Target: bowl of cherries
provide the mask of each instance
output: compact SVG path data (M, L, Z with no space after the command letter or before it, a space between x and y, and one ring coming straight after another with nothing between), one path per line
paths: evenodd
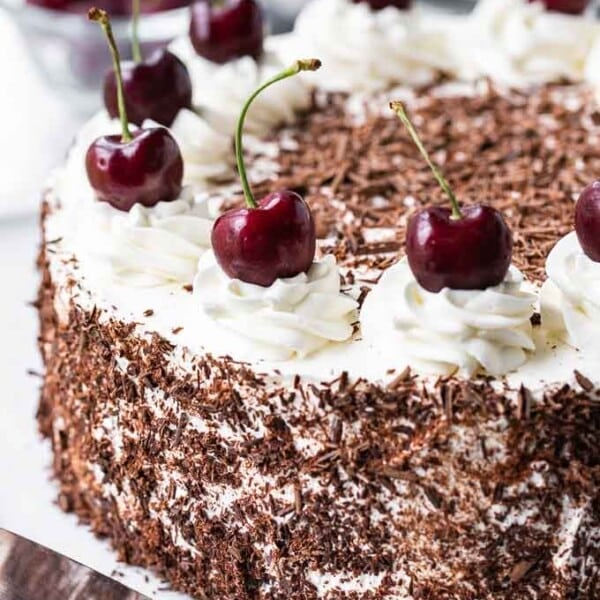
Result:
M140 13L139 40L142 50L148 54L153 50L164 46L177 36L185 33L189 25L189 0L104 0L99 2L92 0L0 0L0 5L9 11L27 42L27 47L40 71L53 90L67 94L71 105L85 113L89 113L96 109L100 101L97 85L111 65L110 58L105 51L105 42L99 29L82 17L93 4L99 4L113 16L113 31L121 55L126 59L132 58L132 14L138 1Z

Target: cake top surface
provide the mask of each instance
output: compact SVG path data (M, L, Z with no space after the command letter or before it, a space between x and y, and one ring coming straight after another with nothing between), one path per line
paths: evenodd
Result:
M514 265L524 275L523 294L533 294L531 316L520 317L518 330L529 357L509 375L509 381L537 388L544 383L572 380L574 371L591 372L595 358L548 337L539 325L538 291L546 279L545 260L556 243L573 229L572 203L598 167L597 145L600 119L590 83L537 83L566 77L583 79L586 73L531 69L527 90L507 89L504 76L468 80L475 67L466 63L464 53L452 54L452 65L439 63L439 57L468 26L482 36L496 2L485 1L470 18L429 17L418 12L384 11L396 24L345 0L317 0L300 19L294 35L268 41L266 57L257 63L245 58L218 68L193 54L185 39L173 46L187 63L198 91L209 78L215 88L200 99L203 118L183 109L171 128L183 151L187 185L180 200L150 209L135 207L126 215L95 201L83 168L83 155L91 139L118 126L101 113L83 130L64 169L57 175L47 236L61 240L55 251L65 258L61 267L65 277L76 282L79 302L104 308L108 318L134 320L142 330L158 333L193 354L205 352L251 362L261 371L329 379L344 371L374 380L388 381L416 362L395 338L363 339L359 321L363 315L377 332L396 317L385 310L400 288L391 289L381 302L355 316L335 317L337 330L354 329L350 341L320 345L313 332L319 309L312 309L310 326L272 327L272 303L293 303L290 295L333 284L339 272L342 294L362 305L379 286L381 276L403 257L406 222L421 206L444 204L444 196L388 106L390 98L405 99L426 145L464 204L486 202L501 210L514 232ZM329 91L321 76L314 100L308 74L277 89L249 114L247 151L252 182L257 196L284 187L304 193L315 217L320 255L336 257L294 287L280 287L260 300L255 289L225 285L206 258L196 273L198 257L210 254L210 230L216 214L243 201L233 173L230 121L254 81L264 79L280 58L300 45L320 47L325 41L314 32L306 36L306 21L321 10L324 26L340 15L355 27L361 19L370 25L360 35L363 44L376 32L397 34L415 27L429 51L409 60L428 67L420 87L395 85L387 71L372 73L377 87ZM592 60L596 26L585 18L550 15L587 37L586 56ZM460 305L461 315L476 300L452 294L442 300L426 298L433 313ZM512 2L513 20L544 19L549 15L522 2ZM518 362L513 353L492 348L490 362L504 367ZM536 52L539 33L535 27L516 62ZM507 310L520 276L513 274L514 281L505 285L500 311ZM488 34L485 47L503 57L504 42ZM443 33L444 48L430 47L430 32ZM460 331L472 330L481 315L471 314ZM329 295L334 310L347 311L347 303ZM255 303L261 303L264 318L252 324ZM339 56L331 56L336 72L344 73ZM219 322L214 307L228 314ZM200 311L199 302L213 303L209 309ZM191 291L200 276L205 285ZM401 278L395 285L410 285ZM456 352L452 341L447 352ZM226 91L234 92L226 103Z

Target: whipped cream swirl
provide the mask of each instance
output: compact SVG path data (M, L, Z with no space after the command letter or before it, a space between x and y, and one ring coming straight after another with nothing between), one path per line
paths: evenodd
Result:
M542 323L548 332L560 335L567 334L567 341L583 350L600 354L600 263L595 262L585 255L580 245L575 231L562 238L551 252L547 260L546 268L549 279L543 286L541 296Z
M417 282L405 258L401 262L388 269L366 299L361 312L361 323L364 340L376 347L384 348L389 355L400 352L410 358L411 363L429 372L445 374L458 370L469 376L481 371L497 376L513 371L526 362L527 352L535 349L530 318L533 313L534 295L523 291L524 277L512 266L501 285L483 290L452 290L445 288L436 294L424 290Z
M498 82L517 87L554 81L564 78L580 82L596 70L589 62L594 46L599 40L600 26L595 19L547 11L541 1L531 3L526 0L481 0L471 16L470 31L463 37L472 42L462 46L473 62L474 75L488 75Z
M250 95L258 86L281 71L285 66L274 52L269 47L270 40L266 40L266 51L258 62L250 57L242 57L222 65L211 62L197 55L188 36L176 40L170 48L186 64L192 80L194 92L194 104L210 125L226 135L232 135L243 105ZM257 135L267 133L278 125L294 123L297 112L310 108L312 101L312 91L305 82L303 74L280 83L259 97L249 110L246 122L246 132ZM293 58L305 57L305 52Z
M216 130L207 121L191 110L183 109L179 112L170 129L179 146L184 164L184 185L191 185L198 189L212 182L218 182L231 179L235 172L233 166L233 138L231 134L227 135Z
M315 0L306 6L297 19L294 32L282 49L288 58L295 56L314 55L323 60L323 68L316 76L321 87L329 90L355 92L385 89L394 83L413 85L423 85L431 82L439 71L453 71L455 63L452 57L453 52L447 34L449 28L435 28L430 20L423 20L419 9L405 10L390 7L377 11L372 10L367 2L355 4L349 0Z
M249 354L255 358L279 361L306 357L332 342L342 342L351 338L356 315L357 303L341 292L339 271L334 256L326 256L321 260L315 261L309 271L290 278L276 280L270 287L263 287L229 278L218 264L212 252L207 252L200 260L194 286L194 293L204 313L245 340L249 348Z
M201 200L197 201L190 188L184 188L179 199L169 202L161 202L150 208L135 204L128 213L117 210L107 203L95 201L77 214L78 227L77 242L83 254L97 261L103 275L118 283L135 287L147 287L192 284L199 258L211 245L212 220L209 214L207 203Z

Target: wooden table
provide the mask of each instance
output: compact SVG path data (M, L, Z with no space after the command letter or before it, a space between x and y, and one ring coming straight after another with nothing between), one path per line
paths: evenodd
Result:
M0 600L145 600L145 597L129 590L122 585L92 570L38 545L0 529Z

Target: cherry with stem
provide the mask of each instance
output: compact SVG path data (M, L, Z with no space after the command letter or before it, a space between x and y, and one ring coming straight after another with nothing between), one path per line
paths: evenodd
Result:
M255 99L269 87L303 71L315 71L322 65L316 58L298 61L260 86L248 99L242 109L235 133L235 154L246 206L226 212L216 220L212 233L212 245L217 262L229 277L264 287L272 285L276 279L293 277L308 270L313 263L316 249L315 226L311 211L303 198L295 192L288 190L274 192L257 202L252 192L244 162L243 141L243 132L246 116Z
M134 60L122 62L120 66L128 115L131 122L140 125L148 119L168 127L172 124L180 110L185 108L190 109L192 105L192 84L187 68L181 60L167 49L158 49L144 61L139 36L140 0L132 0L132 53ZM112 119L119 115L116 73L114 68L105 76L103 93L105 106Z
M116 82L116 95L122 134L103 136L95 140L88 149L86 156L86 169L89 181L96 194L98 200L107 202L119 210L128 211L137 203L150 207L162 201L171 201L176 199L181 192L183 173L183 160L177 143L166 128L160 127L139 129L132 133L130 129L128 115L123 86L120 58L108 15L105 11L93 7L88 14L89 19L99 24L104 31L112 57Z
M249 56L258 61L263 52L264 32L265 23L263 11L260 3L256 0L224 0L217 2L210 0L196 0L191 7L191 16L189 32L190 40L197 54L210 61L218 64L222 64L244 56Z
M406 238L406 253L411 270L421 287L435 294L445 288L460 290L480 290L499 285L505 278L511 263L513 246L513 236L501 213L487 204L474 204L461 208L456 197L447 181L439 169L432 161L406 111L402 102L392 102L390 106L405 126L412 140L450 201L451 208L437 206L425 208L413 216L408 223Z

